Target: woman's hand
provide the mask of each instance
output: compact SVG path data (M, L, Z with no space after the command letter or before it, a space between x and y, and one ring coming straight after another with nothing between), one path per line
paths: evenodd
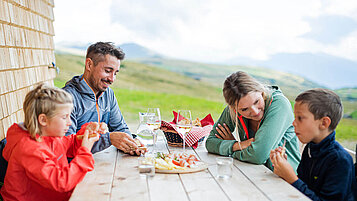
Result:
M232 150L233 152L235 151L239 151L247 148L252 144L250 143L254 142L255 138L250 138L250 139L240 142L236 142L233 146Z
M274 169L274 173L282 178L291 184L297 180L298 180L298 178L294 171L292 167L287 161L287 160L284 155L283 157L279 149L279 147L276 149L271 151L270 156L270 158L273 164Z
M225 140L235 140L235 139L230 131L228 127L224 122L222 127L221 123L220 125L219 123L217 127L216 128L216 129L219 134L220 135L216 134L215 136L220 139Z

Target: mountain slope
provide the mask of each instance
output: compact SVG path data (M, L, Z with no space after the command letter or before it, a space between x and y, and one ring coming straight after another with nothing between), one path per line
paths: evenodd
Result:
M113 84L113 88L117 88L133 90L137 90L151 92L164 93L179 94L189 96L202 98L215 101L224 102L222 95L221 89L204 82L173 72L160 68L131 61L124 61L117 76L117 80ZM72 78L73 76L82 74L84 70L84 62L85 58L83 56L79 56L67 54L56 54L56 65L61 69L59 75L55 78L59 82L65 82Z
M305 79L302 77L287 73L277 71L265 68L256 67L238 66L221 65L198 63L179 60L160 58L148 58L144 59L136 59L132 61L148 64L156 66L165 69L183 74L191 77L197 80L200 80L211 83L213 85L221 88L226 77L232 73L240 70L248 73L260 81L266 84L271 85L278 85L289 98L293 98L299 93L310 88L323 87L315 83Z
M265 61L257 61L249 59L239 58L233 59L227 62L231 64L252 65L262 66L280 71L287 72L302 76L321 84L327 87L334 89L345 87L357 87L357 82L356 78L357 72L357 62L343 58L338 57L321 53L312 54L310 53L302 53L298 54L286 53L280 53L272 56L269 60Z

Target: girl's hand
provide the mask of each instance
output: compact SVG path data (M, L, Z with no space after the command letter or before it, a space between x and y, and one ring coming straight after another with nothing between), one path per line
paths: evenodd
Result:
M273 164L274 169L274 173L282 178L291 184L297 180L298 180L298 178L293 169L291 165L287 162L286 158L282 156L280 152L276 151L278 148L276 150L272 150L270 154L270 158Z
M109 132L108 129L107 124L103 122L102 122L100 123L99 124L99 131L97 131L101 134L104 134L108 132Z
M82 142L82 146L87 147L90 151L94 143L95 142L99 140L99 133L98 135L99 128L99 124L94 122L87 126L84 133ZM90 137L89 139L89 135L95 135L95 137Z
M221 123L220 125L219 123L217 127L216 128L216 129L219 134L220 135L216 134L215 136L220 139L225 140L235 140L235 139L230 131L228 127L224 122L222 127Z
M233 152L235 151L239 151L247 148L252 144L250 143L254 142L255 138L251 138L249 139L244 141L238 142L236 142L233 146L232 150Z

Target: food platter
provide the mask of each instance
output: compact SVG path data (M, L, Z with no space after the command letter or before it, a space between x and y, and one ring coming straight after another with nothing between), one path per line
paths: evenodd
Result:
M155 172L158 173L172 174L177 173L192 173L202 171L208 168L207 164L204 163L195 168L178 169L174 169L170 170L166 169L157 169L156 167Z
M155 172L158 173L164 173L168 174L175 173L190 173L202 171L208 168L207 164L203 162L196 158L193 154L179 153L165 154L161 153L157 153L157 155L155 159Z

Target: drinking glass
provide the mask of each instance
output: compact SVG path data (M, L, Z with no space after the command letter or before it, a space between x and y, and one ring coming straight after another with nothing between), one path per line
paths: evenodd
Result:
M217 177L220 178L227 179L225 178L230 178L232 176L233 158L229 157L218 157L216 158L217 168Z
M143 176L147 176L151 177L155 175L155 158L153 156L149 155L145 155L145 156L138 157L138 166L139 174Z
M190 110L179 110L178 113L176 121L176 128L178 133L182 134L183 144L183 152L185 152L185 141L186 135L192 128L192 119Z
M148 108L146 116L147 117L147 121L146 123L148 127L152 132L151 132L153 136L153 151L155 150L155 146L157 139L157 130L160 128L161 124L161 120L160 109L158 108Z

